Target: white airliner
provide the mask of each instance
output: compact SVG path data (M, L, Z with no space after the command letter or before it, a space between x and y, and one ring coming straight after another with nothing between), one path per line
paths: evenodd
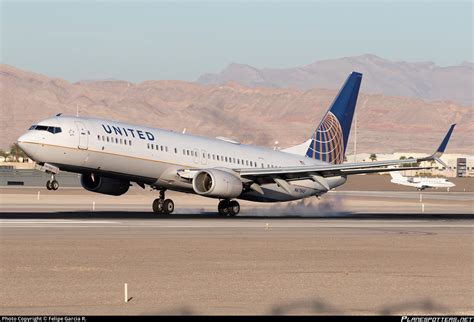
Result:
M343 163L344 156L362 77L361 73L353 72L349 76L334 101L310 139L298 146L283 151L243 144L223 137L209 138L101 119L64 116L60 114L37 123L18 139L18 143L27 155L53 177L47 183L47 189L58 190L59 184L55 177L59 170L80 173L82 186L88 191L118 196L127 192L132 181L143 188L147 185L161 193L153 203L153 211L158 214L168 214L174 211L174 201L164 198L167 189L219 199L218 212L224 216L234 216L240 212L240 204L234 199L242 199L260 202L273 202L288 201L321 195L345 183L347 175L391 171L386 166L411 163L427 160L437 160L444 151L453 129L453 125L438 149L434 154L425 158L361 163ZM290 153L303 146L305 152L298 154Z
M391 178L392 176L391 182L397 184L415 187L420 191L422 191L427 188L446 188L448 189L455 186L455 184L443 178L406 177L401 175L399 172L390 172ZM401 170L403 169L398 169Z

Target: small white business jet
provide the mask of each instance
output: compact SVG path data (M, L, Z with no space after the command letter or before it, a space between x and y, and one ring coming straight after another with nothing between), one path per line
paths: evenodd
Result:
M426 158L360 163L343 163L347 143L362 77L361 73L353 72L349 76L334 101L310 139L300 145L284 150L279 150L243 144L225 137L209 138L101 119L58 115L36 123L18 139L18 143L25 153L40 166L43 171L52 174L46 186L51 190L58 190L59 184L55 177L59 170L80 173L82 186L89 191L117 196L126 193L132 181L143 188L147 185L159 191L159 197L153 203L153 211L157 214L171 214L174 209L173 201L165 198L165 190L172 190L219 199L218 212L223 216L236 216L241 208L235 198L260 202L276 202L296 200L312 196L319 196L345 183L348 175L392 171L386 166L406 164L434 159L440 162L439 157L444 151L454 126L452 126L436 152ZM294 152L303 148L303 152L298 154Z
M417 188L417 190L422 191L427 188L446 188L448 189L455 186L455 184L443 178L438 178L416 177L407 177L403 176L398 172L390 172L391 178L392 176L391 182L397 184L408 186L411 186ZM403 170L402 168L398 170Z

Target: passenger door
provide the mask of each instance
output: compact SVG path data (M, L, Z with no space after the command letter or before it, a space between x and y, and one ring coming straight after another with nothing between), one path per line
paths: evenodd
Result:
M85 150L88 149L88 140L89 134L87 129L83 123L81 122L75 122L77 130L78 130L78 148L81 149Z

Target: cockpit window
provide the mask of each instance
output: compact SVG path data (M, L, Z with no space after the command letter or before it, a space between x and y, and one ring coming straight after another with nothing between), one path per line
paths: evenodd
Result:
M59 127L48 127L48 131L54 134L59 133L61 133L61 128Z
M62 131L60 127L56 127L40 125L32 125L29 129L29 130L46 131L47 131L54 134L59 133L63 132Z

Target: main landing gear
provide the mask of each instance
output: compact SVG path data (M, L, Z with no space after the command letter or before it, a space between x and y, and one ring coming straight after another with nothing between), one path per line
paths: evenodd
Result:
M59 186L59 184L57 180L56 181L55 176L54 173L51 177L51 180L49 180L46 182L46 186L47 190L58 190Z
M224 216L236 216L240 211L240 207L239 203L235 200L221 200L218 205L218 211L219 215Z
M154 200L152 205L153 211L156 214L162 215L171 214L174 210L174 202L170 199L165 199L165 190L160 190L160 197Z

